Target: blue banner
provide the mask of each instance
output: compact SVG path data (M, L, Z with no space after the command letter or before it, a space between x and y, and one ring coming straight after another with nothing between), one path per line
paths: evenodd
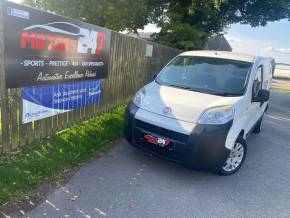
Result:
M23 123L27 123L49 117L53 116L57 114L66 112L84 107L89 105L98 103L101 99L102 89L102 80L91 80L87 81L72 83L67 83L51 85L47 85L31 87L27 87L23 88L22 94L23 102Z

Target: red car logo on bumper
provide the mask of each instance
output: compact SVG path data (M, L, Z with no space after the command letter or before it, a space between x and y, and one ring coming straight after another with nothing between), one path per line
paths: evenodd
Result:
M163 147L167 146L172 142L168 139L162 138L161 137L157 137L147 134L145 134L144 137L144 139L148 140L148 142L155 144L157 144Z

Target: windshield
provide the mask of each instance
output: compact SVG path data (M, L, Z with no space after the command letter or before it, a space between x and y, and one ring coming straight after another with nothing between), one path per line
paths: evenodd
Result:
M198 57L179 56L163 69L155 81L162 85L171 86L184 89L217 95L230 96L240 96L244 94L245 89L249 72L252 64L248 62L244 62L232 60L216 58Z

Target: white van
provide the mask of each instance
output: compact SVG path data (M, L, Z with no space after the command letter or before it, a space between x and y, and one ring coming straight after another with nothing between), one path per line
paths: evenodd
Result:
M235 53L215 51L189 51L179 55L170 62L158 75L153 81L138 91L133 100L127 107L126 114L125 137L134 146L144 150L178 162L184 163L188 166L212 170L223 175L229 175L237 172L245 160L247 149L246 139L251 132L260 133L263 116L268 106L270 84L272 75L267 69L273 68L270 59Z

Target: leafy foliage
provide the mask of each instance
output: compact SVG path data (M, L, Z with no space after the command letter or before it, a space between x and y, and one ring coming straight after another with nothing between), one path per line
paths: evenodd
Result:
M68 17L82 20L86 22L108 28L113 30L120 31L127 30L131 31L136 32L138 28L143 28L148 22L148 17L147 15L151 9L144 0L85 0L87 1L79 0L23 0L23 3L34 6L36 5L43 9L54 12L60 15L63 15Z
M290 4L289 0L206 0L166 0L163 4L163 9L164 13L161 19L154 20L157 25L161 27L161 32L155 35L156 40L164 44L186 50L191 49L198 49L203 48L204 44L208 37L215 33L223 32L230 24L235 23L249 24L254 27L267 24L267 22L290 18ZM152 17L160 17L158 13L157 15Z
M91 158L95 158L97 153L99 153L104 147L104 145L112 141L121 137L123 133L124 117L124 107L119 107L111 112L103 114L84 123L68 129L54 136L49 142L32 147L28 147L23 151L19 153L3 156L0 157L0 206L8 201L22 200L27 196L34 195L37 191L36 187L46 179L53 181L55 181L61 178L63 170L70 167L78 164Z
M161 27L161 32L154 35L155 40L169 46L187 50L192 49L202 48L207 38L215 33L219 33L225 30L229 24L236 23L249 24L253 26L263 26L272 21L290 18L290 0L88 0L84 1L80 0L24 0L25 3L30 5L37 4L44 9L55 12L59 14L78 19L81 19L87 22L102 26L118 31L127 30L137 32L137 28L142 28L149 23L154 23Z

